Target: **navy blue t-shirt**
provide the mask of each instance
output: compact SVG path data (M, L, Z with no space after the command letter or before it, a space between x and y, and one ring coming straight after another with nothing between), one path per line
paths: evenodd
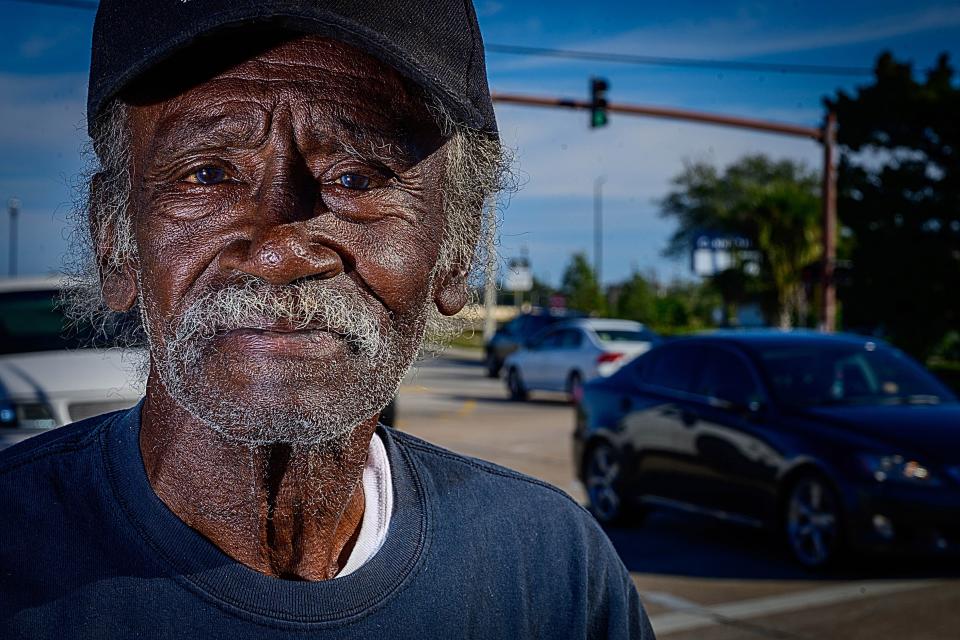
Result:
M131 410L94 418L36 437L0 453L0 638L195 638L228 640L290 638L654 638L630 577L601 529L581 507L555 488L506 469L451 453L405 434L380 428L394 480L394 510L385 542L376 555L354 573L329 581L299 582L265 576L233 560L175 516L151 490L139 449L139 406Z

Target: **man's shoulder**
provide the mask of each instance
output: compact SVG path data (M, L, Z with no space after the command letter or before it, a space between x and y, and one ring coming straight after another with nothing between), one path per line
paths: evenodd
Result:
M81 455L94 449L97 445L99 435L106 426L122 412L113 412L83 420L39 434L0 451L0 479L23 473L30 473L30 469L40 465L44 465L58 458Z
M456 453L406 433L390 429L390 435L400 448L417 460L419 470L429 475L434 490L441 498L451 497L497 508L500 513L513 507L522 509L531 516L555 519L560 513L574 520L579 520L591 526L596 526L592 516L567 493L548 483L508 468L480 459Z

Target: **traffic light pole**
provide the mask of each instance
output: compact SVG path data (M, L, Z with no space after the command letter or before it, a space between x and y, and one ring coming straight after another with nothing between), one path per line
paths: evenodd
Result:
M821 143L824 148L823 182L822 186L823 242L822 297L820 329L833 332L836 324L836 294L834 272L836 257L836 238L837 230L835 149L836 143L836 115L829 111L823 128L819 128L711 113L680 109L620 103L607 103L606 108L607 112L711 124L811 139ZM594 107L591 101L492 92L493 102L539 107L553 107L590 110Z

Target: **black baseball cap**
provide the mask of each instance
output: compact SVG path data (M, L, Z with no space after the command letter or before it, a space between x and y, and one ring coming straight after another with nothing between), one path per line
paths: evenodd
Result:
M241 27L275 26L299 32L324 36L343 41L391 66L438 101L458 123L496 135L496 122L486 76L483 44L474 8L470 0L100 0L94 26L87 110L88 132L104 107L134 81L201 38Z

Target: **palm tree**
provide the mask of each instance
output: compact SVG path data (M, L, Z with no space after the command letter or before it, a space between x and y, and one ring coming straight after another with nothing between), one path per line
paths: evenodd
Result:
M786 328L805 317L807 303L802 277L803 269L820 258L820 210L817 175L801 164L788 160L774 161L761 154L744 157L721 172L711 165L703 162L690 164L673 180L674 188L661 203L663 216L676 218L679 224L666 251L668 255L680 256L689 252L695 239L705 233L745 238L760 255L758 279L760 290L769 292L777 325ZM731 298L729 282L735 281L740 285L750 277L743 270L743 262L735 256L733 269L741 276L732 279L733 274L718 274L713 278L728 305L739 301Z

